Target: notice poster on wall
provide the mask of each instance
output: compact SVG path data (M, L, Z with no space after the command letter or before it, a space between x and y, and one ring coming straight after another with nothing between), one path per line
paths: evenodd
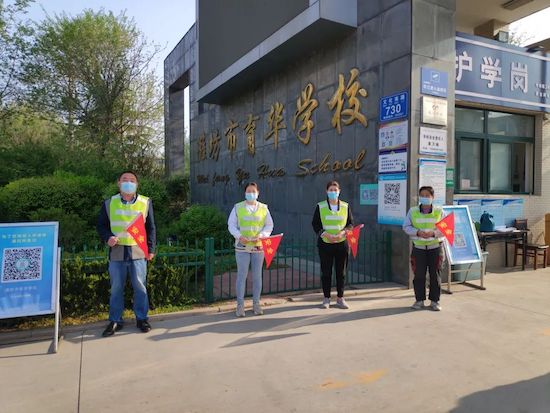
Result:
M525 217L524 212L524 204L523 199L504 199L504 206L503 204L504 212L504 221L506 226L510 227L514 226L515 220L517 219L521 219Z
M481 210L482 214L486 212L493 216L492 217L495 227L501 227L505 226L504 211L504 199L483 199L481 202Z
M482 213L481 208L481 200L479 199L472 200L458 199L460 200L455 200L455 204L468 207L470 214L472 218L473 222L480 222L480 218Z
M419 187L426 186L431 186L434 190L434 205L438 205L440 206L445 204L446 196L446 160L432 159L419 159Z
M437 129L424 127L420 127L419 144L419 153L423 155L446 156L447 154L447 131L443 129Z
M379 152L403 149L406 149L408 145L408 121L402 121L400 122L389 123L380 126L379 131Z
M408 154L406 150L400 150L384 153L380 153L378 163L378 170L379 174L390 173L402 173L407 171L408 158Z
M402 225L407 212L406 209L407 204L406 200L407 196L407 174L387 174L379 176L378 209L378 223L389 225Z

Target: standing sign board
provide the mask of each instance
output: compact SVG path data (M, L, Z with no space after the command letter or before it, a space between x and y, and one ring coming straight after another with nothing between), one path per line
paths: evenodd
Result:
M467 206L453 205L447 205L443 207L445 217L454 212L455 228L454 242L452 246L446 241L445 244L448 256L451 264L467 264L480 262L482 258L482 254L476 230L471 218L469 210Z
M454 213L454 241L452 246L446 241L444 242L446 252L449 262L447 276L448 293L451 293L451 282L452 274L457 273L465 273L465 277L462 283L478 289L484 290L485 259L481 250L475 227L472 221L468 206L452 205L443 206L444 216ZM479 286L466 281L469 273L474 265L479 265L480 277L481 284ZM453 271L452 265L456 266Z
M37 222L35 223L20 223L0 224L0 319L48 314L56 314L56 330L54 348L57 349L59 310L60 266L60 252L58 246L58 222Z

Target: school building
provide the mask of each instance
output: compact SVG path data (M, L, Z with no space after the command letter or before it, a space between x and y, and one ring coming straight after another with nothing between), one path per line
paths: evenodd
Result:
M334 179L341 183L341 198L350 203L356 223L366 223L366 230L381 229L392 231L393 280L407 283L409 242L399 226L409 206L416 204L419 185L433 185L438 203L469 205L474 221L485 211L493 214L496 226L512 225L514 218L527 218L532 241L544 243L544 214L550 211L550 59L542 47L550 47L550 39L527 47L509 45L509 24L549 6L546 0L197 0L195 22L164 62L166 150L166 168L169 174L183 173L189 157L192 202L215 204L228 212L243 196L243 182L254 180L260 185L260 200L269 204L275 223L275 232L312 237L311 220L316 203L325 198L325 182ZM504 266L503 245L490 245L489 266ZM186 104L190 109L189 153L185 153L184 113ZM188 87L189 101L184 97Z

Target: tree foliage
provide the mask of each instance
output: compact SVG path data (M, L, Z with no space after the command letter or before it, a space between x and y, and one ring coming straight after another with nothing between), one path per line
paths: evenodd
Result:
M64 15L50 17L38 24L32 47L32 58L26 64L25 79L34 107L54 115L63 122L67 147L100 159L104 159L119 168L132 168L146 174L157 175L161 172L160 152L162 141L162 102L159 83L151 67L151 62L159 50L148 43L133 22L124 15L115 16L112 12L86 10L75 18Z
M29 39L33 32L31 26L22 22L22 16L31 0L17 0L6 6L3 1L0 0L0 120L8 114L11 107L23 99L24 94L24 90L20 81L23 74L21 63L25 61L29 55Z

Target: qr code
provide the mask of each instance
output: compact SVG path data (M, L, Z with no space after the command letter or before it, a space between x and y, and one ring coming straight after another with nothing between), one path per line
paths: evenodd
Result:
M10 248L4 249L1 282L7 282L34 281L41 279L42 269L42 247L29 247L27 248Z
M464 234L462 233L456 232L454 238L454 247L459 248L464 248L467 246Z
M389 205L400 205L400 199L401 183L384 183L384 204Z

